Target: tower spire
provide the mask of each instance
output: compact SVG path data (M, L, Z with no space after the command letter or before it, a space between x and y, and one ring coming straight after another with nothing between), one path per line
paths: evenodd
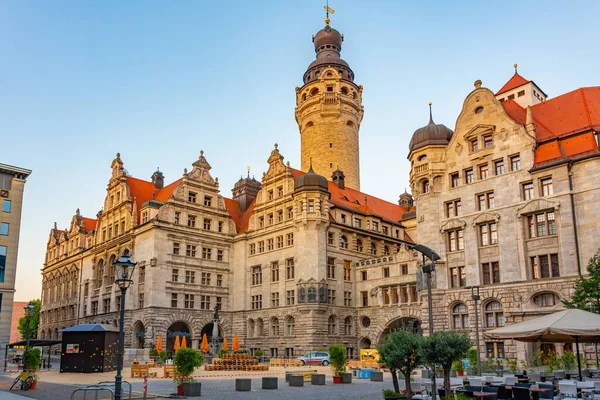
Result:
M516 63L514 64L515 74L517 74L517 70L518 64Z
M429 124L434 124L432 117L432 102L427 103L429 104L430 118Z
M325 21L326 25L329 25L330 23L329 13L334 14L335 12L335 10L331 9L328 5L328 0L327 1L326 6L324 6L324 7L326 11L326 17Z

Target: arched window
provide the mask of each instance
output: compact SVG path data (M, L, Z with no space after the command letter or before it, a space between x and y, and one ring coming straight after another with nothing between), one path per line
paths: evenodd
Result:
M293 317L292 316L288 316L286 319L286 325L285 327L286 331L286 335L290 336L295 334L295 321Z
M313 96L317 95L319 93L319 89L318 88L314 88L310 91L310 95ZM317 71L317 75L318 77L318 73Z
M355 125L353 121L347 121L347 126L354 127Z
M346 317L344 321L344 325L345 335L349 335L348 336L352 335L352 331L353 321L352 317L348 316L349 317Z
M536 306L541 307L551 307L555 305L556 305L557 300L559 300L555 294L551 293L543 293L537 295L533 297L533 302Z
M486 327L500 327L504 325L504 321L503 308L501 303L495 300L486 304L485 309L485 321Z
M428 180L424 180L422 183L422 193L429 193L430 191L430 185Z
M260 317L256 322L255 335L255 337L261 337L263 334L263 321Z
M279 322L278 318L274 317L272 317L270 323L270 335L274 337L279 336Z
M328 334L331 335L336 335L337 333L337 318L333 315L329 317L328 322Z
M346 87L342 87L341 92L344 95L348 95L349 93L348 89Z
M305 126L305 128L313 127L314 126L314 122L313 121L309 121Z
M344 249L348 249L348 241L346 237L347 236L341 235L340 238L339 243L340 241L340 248Z
M385 245L383 250L384 254L384 256L386 256L390 255L390 250L388 245Z
M375 242L371 242L370 244L369 253L370 255L375 256L377 255L377 246Z
M362 252L363 250L363 245L362 240L358 239L356 241L356 246L355 250L358 252Z
M248 337L250 338L254 337L255 329L255 323L253 319L249 319L248 322L248 328L247 333L248 331Z
M467 306L463 303L457 303L452 309L453 329L467 329L469 326L469 319L468 310Z
M98 263L96 270L96 274L95 278L94 287L97 288L101 286L103 277L104 275L104 261L102 258Z
M421 155L416 159L419 161L425 161L427 159L427 155L425 154Z

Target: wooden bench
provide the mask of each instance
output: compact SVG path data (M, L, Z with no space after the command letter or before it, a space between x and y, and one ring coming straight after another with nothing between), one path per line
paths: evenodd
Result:
M175 371L175 365L173 364L164 364L163 368L164 376L165 377L174 377Z
M285 381L288 382L290 376L302 376L304 377L304 381L311 381L312 379L312 375L316 374L318 370L299 370L295 371L286 371L285 374Z
M141 364L132 364L131 367L131 376L129 377L133 378L137 377L142 378L149 375L149 365Z

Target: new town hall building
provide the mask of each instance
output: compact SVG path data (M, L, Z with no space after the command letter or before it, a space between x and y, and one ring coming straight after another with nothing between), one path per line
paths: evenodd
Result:
M420 257L405 242L420 242L436 250L441 256L434 277L433 303L435 329L475 330L474 305L468 285L481 286L480 321L483 331L557 310L572 291L573 284L599 246L600 163L597 134L600 129L600 87L583 88L549 99L539 86L516 73L496 94L477 81L465 100L454 131L432 121L415 132L407 150L412 196L404 192L396 204L360 192L359 130L363 114L362 87L354 82L354 73L347 62L340 58L343 36L328 25L313 37L316 57L304 74L302 87L296 89L296 116L301 136L301 169L292 168L275 145L267 158L267 169L259 182L249 176L236 182L230 199L221 195L218 179L213 178L208 158L202 152L181 177L168 185L159 170L147 181L127 175L120 154L114 159L102 210L93 218L85 218L77 211L66 230L51 229L44 263L40 332L41 338L58 338L60 329L83 321L117 324L119 300L112 263L127 248L138 265L126 301L126 347L152 347L160 334L171 350L174 334L186 334L193 347L199 347L203 332L211 336L214 307L221 308L220 336L239 334L242 347L264 349L269 355L289 356L341 342L353 357L358 355L358 349L376 346L389 330L405 325L418 332L428 330L427 295L422 288ZM529 356L533 347L521 343L488 341L482 334L482 356L501 357Z

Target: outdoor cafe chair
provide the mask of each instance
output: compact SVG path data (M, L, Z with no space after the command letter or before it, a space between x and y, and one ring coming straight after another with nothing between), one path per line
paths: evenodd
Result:
M577 387L575 383L567 383L563 381L562 381L559 384L560 399L569 398L577 398Z
M513 386L518 383L518 378L513 376L514 377L507 376L504 380L505 385L509 386Z
M530 400L530 394L529 387L526 387L514 386L512 391L514 400Z

